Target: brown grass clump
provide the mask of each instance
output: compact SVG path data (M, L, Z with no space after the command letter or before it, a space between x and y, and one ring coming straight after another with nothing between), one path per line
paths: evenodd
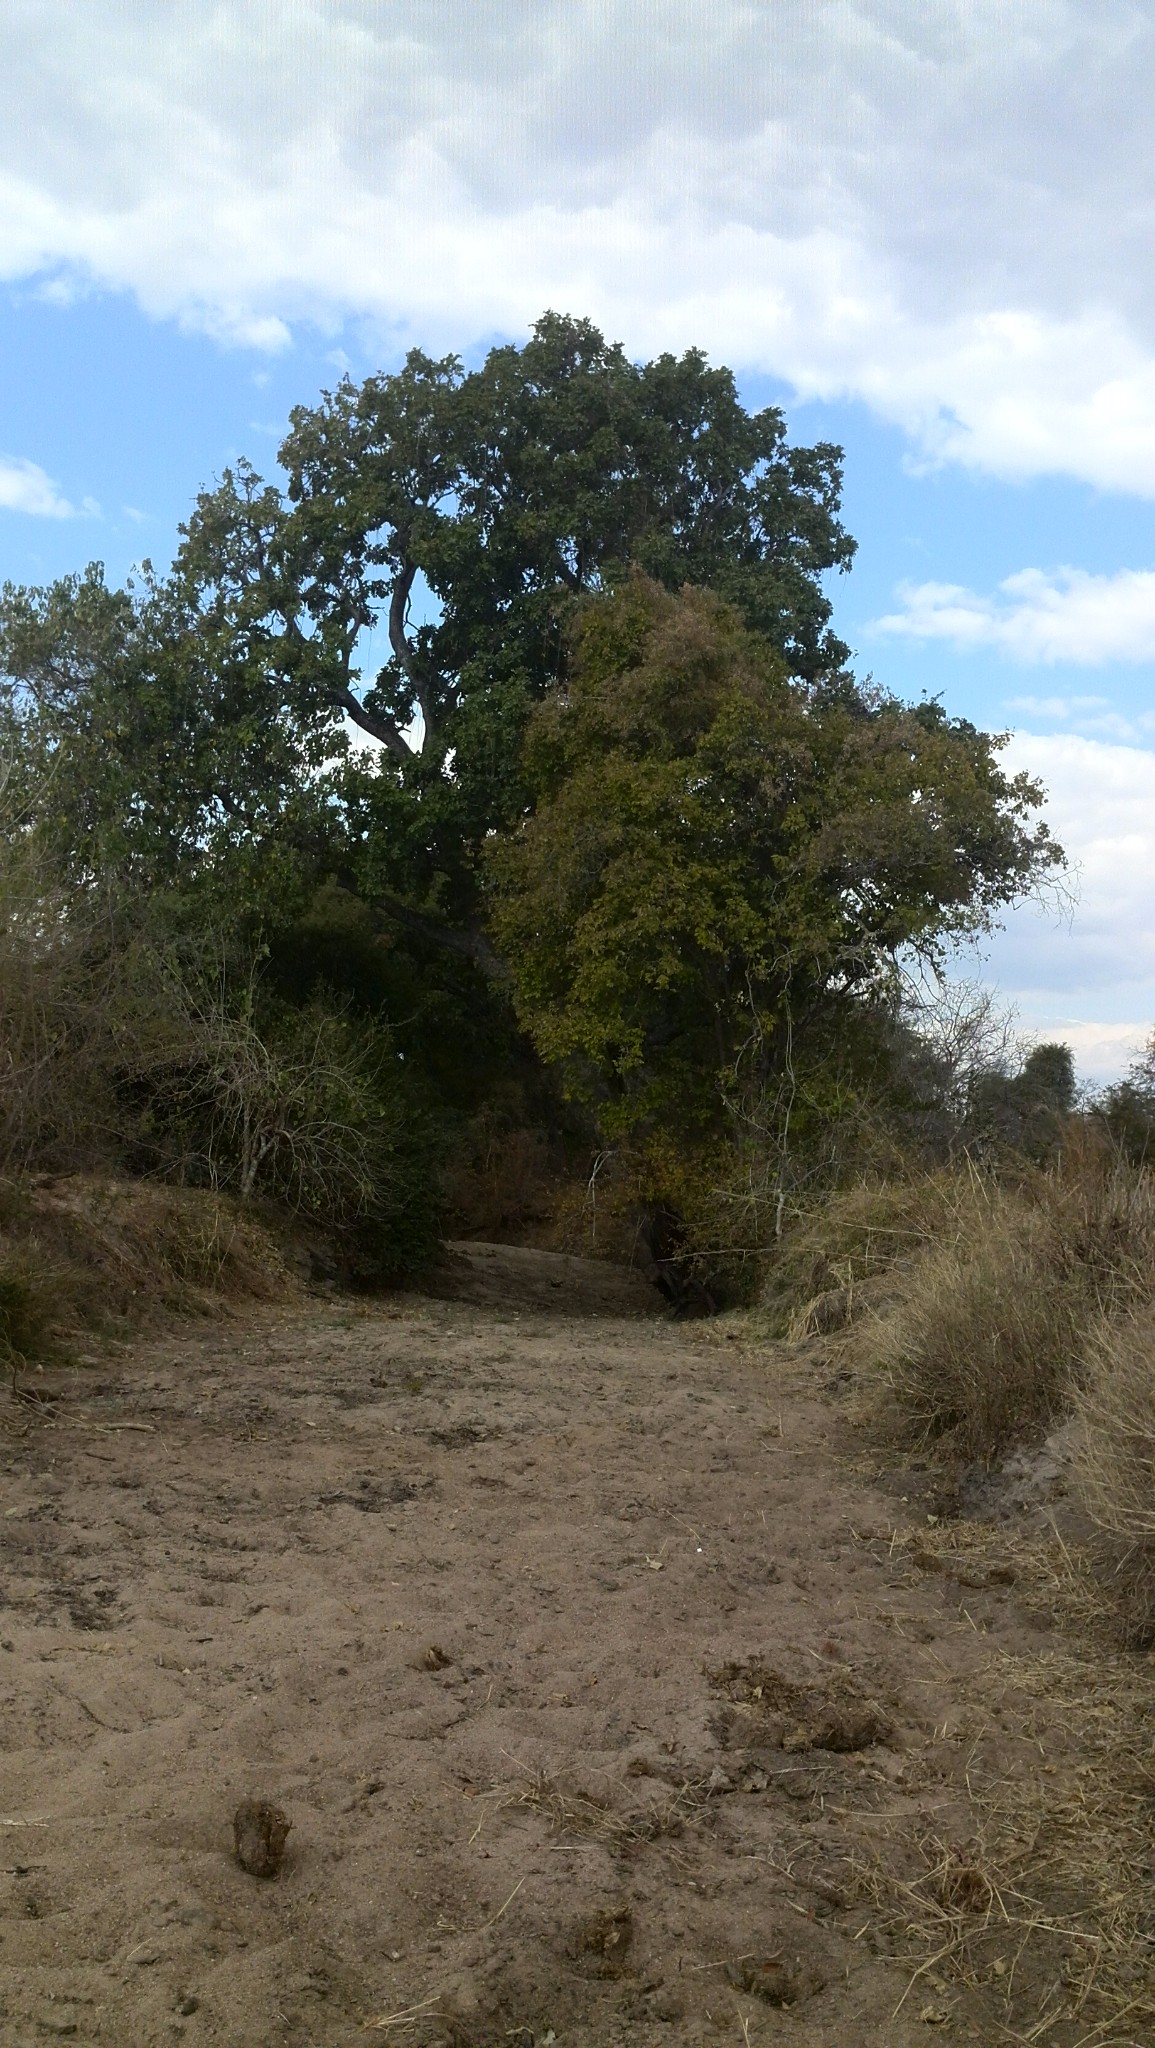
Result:
M545 1816L553 1834L598 1839L618 1848L661 1838L679 1839L689 1822L700 1819L706 1810L707 1798L704 1782L684 1781L673 1789L663 1782L655 1800L623 1812L604 1799L540 1773L511 1802Z
M954 1173L954 1205L943 1204L937 1228L914 1254L891 1265L885 1300L877 1303L860 1336L859 1351L882 1369L896 1400L904 1434L919 1439L944 1438L960 1457L990 1459L1024 1437L1042 1433L1069 1407L1079 1382L1087 1332L1103 1318L1110 1324L1155 1293L1155 1180L1076 1130L1064 1156L1047 1172L1023 1168L1009 1184L969 1168Z
M1129 1637L1144 1644L1155 1640L1155 1302L1148 1305L1116 1322L1103 1318L1092 1330L1086 1350L1082 1384L1076 1402L1075 1479L1083 1501L1112 1553L1111 1583L1122 1608Z
M879 1317L869 1336L874 1357L883 1368L911 1432L917 1436L950 1436L953 1449L964 1458L988 1458L1020 1436L1044 1431L1061 1406L1079 1336L1084 1299L1051 1217L1010 1192L990 1189L982 1206L962 1220L956 1236L929 1247L910 1273L891 1310Z
M782 1333L797 1339L830 1326L823 1306L835 1294L843 1296L839 1323L852 1320L856 1310L878 1298L879 1284L956 1226L960 1209L972 1202L982 1179L964 1166L884 1180L869 1176L834 1191L792 1223L770 1259L762 1299Z

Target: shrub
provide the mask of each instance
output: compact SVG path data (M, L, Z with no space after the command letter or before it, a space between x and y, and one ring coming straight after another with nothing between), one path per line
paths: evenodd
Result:
M362 1280L400 1276L428 1262L438 1244L441 1208L440 1133L382 1026L355 1017L319 995L300 1009L274 1008L260 1016L255 974L235 987L168 964L165 1027L143 1033L121 1053L120 1087L127 1104L121 1121L134 1140L133 1164L152 1174L236 1193L243 1201L259 1195L317 1221L343 1238L346 1261Z
M1155 1035L1142 1056L1132 1064L1126 1076L1105 1092L1095 1108L1119 1149L1134 1163L1155 1164Z
M99 910L86 901L66 908L38 878L33 862L0 861L0 1169L16 1180L31 1171L137 1176L271 1200L344 1236L347 1262L361 1279L399 1277L429 1261L439 1238L441 1134L384 1023L351 1013L324 991L297 1008L275 1000L264 987L262 949L208 930L185 932L161 907L133 901Z
M526 1128L488 1104L459 1131L446 1175L446 1195L450 1235L490 1241L509 1239L519 1242L550 1224L562 1195L564 1159L543 1128Z

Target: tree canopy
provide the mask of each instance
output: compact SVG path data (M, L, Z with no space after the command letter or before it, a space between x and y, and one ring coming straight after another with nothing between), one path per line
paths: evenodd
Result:
M791 447L779 409L745 410L729 369L711 367L699 350L638 365L587 321L546 314L525 346L494 348L477 370L412 351L400 372L341 383L316 406L296 408L281 452L283 490L240 463L197 499L169 576L146 574L133 597L105 591L95 571L40 594L8 593L0 639L7 672L34 689L48 723L68 732L75 762L84 727L97 744L72 786L70 809L91 801L133 818L132 851L143 860L145 832L161 862L266 836L279 824L281 845L327 835L331 804L308 801L328 764L327 799L344 804L366 854L364 882L453 929L476 924L475 856L487 833L516 817L524 800L519 747L528 710L564 677L571 610L637 566L671 590L687 582L718 589L808 683L835 686L848 652L832 631L824 575L849 566L855 546L839 522L840 450ZM371 768L347 757L350 726L381 746Z
M930 702L909 708L890 698L826 697L791 678L781 655L716 594L687 588L675 595L638 576L575 619L568 679L531 717L523 757L533 808L489 849L493 928L514 975L519 1013L545 1057L568 1063L576 1085L604 1101L611 1120L628 1123L661 1107L701 1113L745 1071L765 1077L824 1006L849 1006L880 986L904 947L937 959L949 939L974 930L1046 872L1057 856L1045 828L1027 822L1042 793L1027 777L1004 774L991 738Z

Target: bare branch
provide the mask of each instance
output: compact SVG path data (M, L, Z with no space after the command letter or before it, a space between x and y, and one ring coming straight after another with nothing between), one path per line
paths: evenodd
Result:
M407 564L400 574L394 587L389 610L389 637L393 652L403 672L409 680L413 682L413 663L412 648L406 631L408 604L416 572L416 564Z

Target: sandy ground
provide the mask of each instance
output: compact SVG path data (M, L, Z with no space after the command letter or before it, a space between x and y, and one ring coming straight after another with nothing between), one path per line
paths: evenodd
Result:
M820 1383L814 1354L749 1346L732 1324L670 1324L633 1277L545 1254L473 1247L440 1299L312 1303L196 1328L59 1380L56 1421L9 1415L0 1442L4 1606L0 1626L0 2042L335 2048L373 2038L409 2044L824 2044L1023 2039L1055 1989L1015 1971L1016 1935L969 1981L948 1981L880 1908L872 1863L918 1875L939 1857L941 1897L967 1908L975 1787L1064 1768L1062 1716L1001 1714L990 1690L1050 1653L1047 1633L997 1563L959 1578L918 1567L909 1532L929 1514L896 1477L857 1469L837 1382ZM277 1800L293 1821L286 1860L275 1882L249 1876L232 1857L232 1812L246 1795ZM1047 2043L1077 2042L1059 1995Z

